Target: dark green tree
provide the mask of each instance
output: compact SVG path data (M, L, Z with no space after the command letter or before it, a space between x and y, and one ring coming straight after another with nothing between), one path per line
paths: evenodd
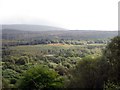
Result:
M114 82L114 85L120 86L120 37L118 36L114 38L113 38L109 44L107 46L104 52L105 60L109 63L109 67L108 74L109 72L108 79L109 85L113 84L111 85L113 85Z
M23 90L27 90L25 89L30 90L35 90L47 88L61 88L63 85L63 78L62 78L57 74L58 73L54 71L47 68L48 67L42 66L34 66L34 67L30 69L24 73L22 79L21 78L18 84L18 88L22 89Z
M104 62L103 64L102 57L95 57L97 58L90 56L88 57L83 58L72 72L72 76L70 84L69 83L68 87L73 88L102 88L104 87L104 83L106 80L107 75L106 74L104 71L106 71L107 68L102 68L106 66L106 65Z
M17 59L15 63L18 65L24 65L29 63L29 58L26 56L21 56L18 60Z

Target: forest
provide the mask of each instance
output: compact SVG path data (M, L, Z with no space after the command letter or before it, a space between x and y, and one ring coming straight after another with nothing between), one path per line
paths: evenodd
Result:
M106 90L116 90L120 89L120 38L115 31L88 31L80 30L82 31L77 30L59 31L61 30L55 31L25 31L17 30L6 29L2 30L2 63L1 61L2 67L2 86L3 90L17 88L21 90L29 90L52 89L71 89L79 89L86 88Z

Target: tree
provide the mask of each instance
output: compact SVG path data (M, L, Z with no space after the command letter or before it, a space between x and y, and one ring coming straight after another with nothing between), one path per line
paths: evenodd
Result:
M17 80L20 76L18 75L20 74L15 71L11 69L6 69L2 71L3 79L3 88L14 88L15 86L14 85L17 81ZM14 86L11 86L12 85Z
M109 44L107 46L104 52L105 58L105 59L109 64L109 72L108 70L109 76L108 75L109 79L108 77L109 84L110 82L118 85L118 82L120 86L120 37L118 36L114 38L113 38Z
M29 58L26 56L21 56L18 60L17 59L15 63L19 65L24 65L29 63Z
M46 88L59 88L63 86L63 78L62 78L57 74L58 73L52 70L47 68L48 67L42 66L33 66L35 67L31 68L23 74L23 76L20 80L18 84L18 88L25 90L27 89L32 90L36 90Z
M5 89L10 88L9 84L9 80L5 79L6 78L2 78L2 90L7 90Z
M63 67L62 65L58 65L55 69L58 73L58 74L62 76L66 74L67 74L68 71L67 68Z
M105 69L105 67L103 70L103 67L107 66L106 65L106 64L101 63L102 57L95 57L97 58L90 56L83 58L72 72L72 76L70 84L69 83L68 87L73 88L103 88L104 84L105 79L106 81L106 76L107 78L105 71L104 73Z

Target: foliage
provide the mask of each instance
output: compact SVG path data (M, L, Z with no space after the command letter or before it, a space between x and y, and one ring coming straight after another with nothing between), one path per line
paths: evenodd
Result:
M104 63L104 65L101 63L101 59L103 58L99 57L95 57L89 56L84 58L83 58L72 72L72 78L70 84L69 83L68 87L73 88L103 88L104 82L105 81L107 77L105 76L106 74L102 68L102 66L106 66L105 65Z
M116 84L120 83L120 37L118 36L114 38L113 38L109 44L108 44L104 53L105 56L105 60L109 63L109 67L108 74L109 72L108 81L109 81L115 84Z
M114 71L115 74L115 72L116 68L110 68L110 66L114 64L109 64L107 63L114 59L113 58L113 56L117 56L116 54L112 55L110 54L114 52L114 51L110 52L110 51L106 49L106 53L102 54L106 56L98 58L97 57L101 56L102 52L102 49L104 49L106 45L110 40L104 38L109 36L110 36L111 39L115 34L116 36L115 32L108 32L107 36L106 37L106 33L102 32L97 32L93 31L92 33L87 31L84 31L88 34L83 34L83 31L55 31L57 32L52 31L33 32L29 32L29 34L26 30L24 33L20 31L19 32L14 30L13 29L14 33L13 32L8 30L8 31L3 32L2 49L2 59L3 81L3 87L10 88L14 88L18 86L21 87L31 86L32 88L39 89L37 88L61 87L63 86L63 82L62 77L67 80L64 81L68 86L68 81L72 80L69 86L70 87L93 87L91 88L103 87L104 82L107 83L106 81L109 80L114 81L113 78L114 74L109 73ZM41 66L37 66L40 65L48 66L48 68ZM71 69L75 69L71 73L70 72ZM93 32L97 34L93 35ZM102 35L98 36L98 33ZM89 55L91 57L85 57ZM46 81L50 81L47 84ZM71 78L71 74L72 74L72 79L69 78ZM110 55L112 57L107 57ZM110 33L113 33L112 36ZM117 57L115 57L116 59L117 61ZM112 58L111 60L109 58ZM19 79L19 81L16 80Z
M18 65L24 65L28 63L29 63L29 58L26 56L21 56L18 60L17 59L15 63Z
M112 82L108 81L104 87L105 90L119 90L120 88L120 84L116 84Z
M48 68L44 66L38 66L40 65L36 66L35 66L26 71L23 75L22 80L21 78L18 84L18 87L22 89L23 89L27 90L25 89L34 90L32 89L37 90L43 88L59 88L63 86L63 80L55 71L51 70Z

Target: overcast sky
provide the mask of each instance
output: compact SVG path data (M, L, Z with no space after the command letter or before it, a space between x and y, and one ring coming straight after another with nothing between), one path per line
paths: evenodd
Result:
M64 28L68 29L90 30L118 30L118 1L120 0L0 0L0 24L16 24L14 23L21 24L37 24L44 25L55 26Z

